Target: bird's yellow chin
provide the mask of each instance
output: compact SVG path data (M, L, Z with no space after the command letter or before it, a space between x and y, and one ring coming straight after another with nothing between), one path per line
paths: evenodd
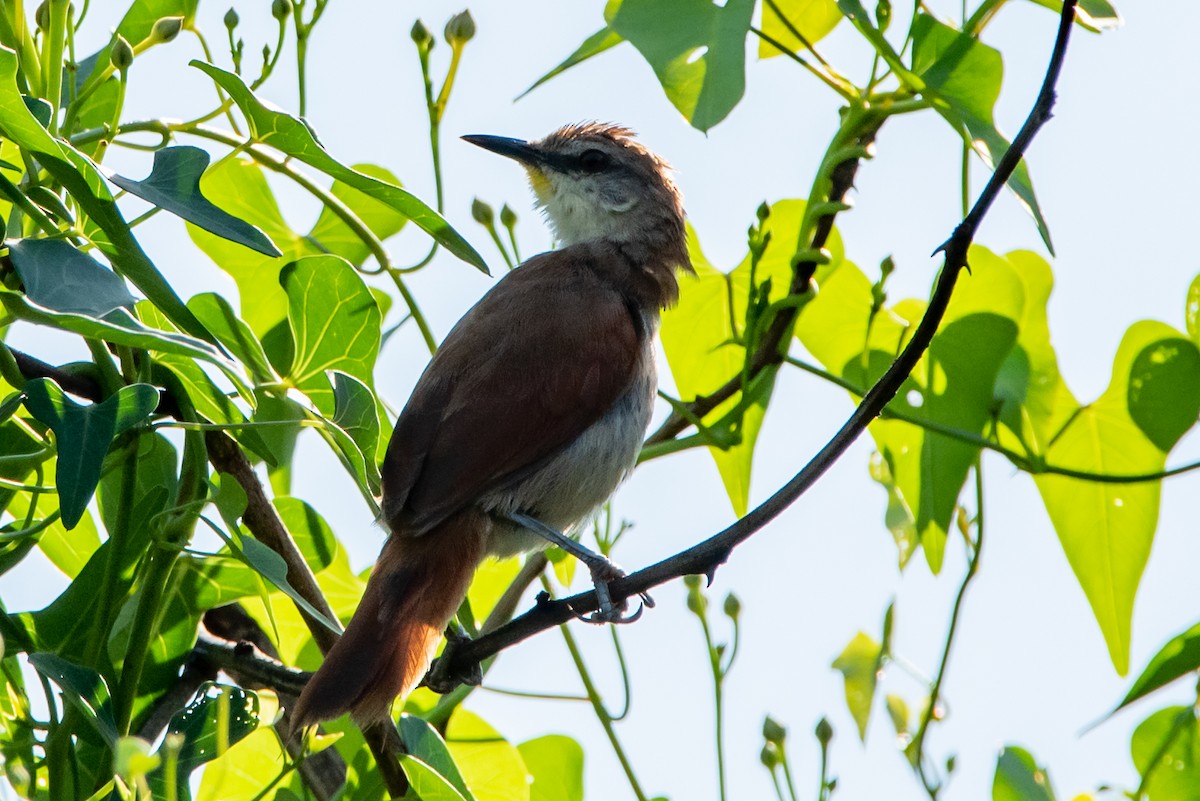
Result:
M549 202L553 195L553 189L550 181L540 169L534 166L529 165L525 165L532 188L540 203L544 205Z

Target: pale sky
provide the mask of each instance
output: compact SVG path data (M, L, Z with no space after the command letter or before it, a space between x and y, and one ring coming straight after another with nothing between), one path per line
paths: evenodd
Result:
M944 692L949 719L932 731L927 751L936 760L959 755L944 801L989 797L996 755L1005 742L1023 745L1047 767L1060 799L1107 785L1136 786L1128 745L1132 727L1157 708L1195 699L1184 681L1082 736L1078 732L1116 704L1153 652L1200 616L1192 591L1199 554L1200 498L1193 475L1166 482L1159 531L1135 609L1130 678L1115 675L1097 625L1072 575L1031 480L998 457L985 457L987 530L980 575L971 588ZM1199 121L1178 64L1196 67L1193 36L1200 12L1192 2L1122 4L1125 27L1099 36L1075 29L1054 116L1028 153L1033 178L1058 251L1049 325L1064 377L1081 402L1103 392L1120 335L1136 319L1160 319L1182 330L1185 291L1200 267L1192 240L1200 162L1188 139ZM836 120L837 98L786 59L748 63L746 99L706 136L688 127L664 96L648 66L629 44L612 50L513 103L512 99L602 25L602 4L543 1L472 6L480 33L469 46L443 126L448 217L500 273L502 261L468 212L473 195L517 210L525 256L550 246L519 168L456 140L460 134L486 133L535 138L566 122L594 119L625 123L676 166L690 217L711 262L729 270L745 253L744 233L760 201L803 197ZM732 589L743 602L742 652L726 686L730 799L771 799L768 773L757 762L765 713L789 727L791 754L801 797L816 794L818 753L811 728L825 714L837 729L831 762L841 800L925 798L903 759L881 705L877 703L865 748L859 743L831 662L860 628L877 638L888 601L896 597L895 652L925 674L934 671L964 564L961 550L950 546L942 575L933 578L919 557L899 576L890 535L883 525L884 493L866 475L871 446L864 439L790 511L734 553L710 592L717 603ZM311 44L309 119L330 151L343 162L373 161L389 168L414 192L433 201L419 73L407 30L418 15L435 32L458 7L431 1L332 3ZM633 673L633 712L617 727L648 793L693 801L716 799L710 681L700 632L677 582L654 593L659 607L622 632ZM939 117L931 113L890 120L878 140L876 159L860 169L855 209L837 220L850 258L872 275L881 257L892 253L899 267L889 286L891 298L926 295L939 262L927 257L958 222L959 143ZM637 523L615 557L632 570L684 548L731 523L733 514L708 454L698 451L649 463L617 494L616 513ZM759 444L750 502L758 503L800 468L852 410L845 394L805 374L782 373ZM546 733L569 733L585 746L588 799L630 798L602 732L586 705L518 700L478 691L469 704L514 743ZM1041 81L1056 26L1054 14L1023 0L1012 0L984 36L1005 55L1006 80L996 117L1003 132L1015 134ZM360 568L368 567L382 539L364 504L315 436L301 450L323 467L299 472L294 490L326 516ZM207 79L183 66L198 50L190 43L156 52L134 65L128 118L187 115L211 102ZM576 693L580 687L558 633L550 631L505 653L487 680L508 688ZM233 285L187 242L181 223L162 214L143 230L147 250L184 296ZM439 337L492 282L445 254L411 282ZM407 329L384 349L377 374L381 393L399 407L427 358L414 331ZM1026 213L1005 193L976 240L996 251L1043 248ZM39 556L0 579L9 609L39 608L62 589ZM608 632L576 623L574 629L614 706L620 696ZM847 74L861 77L871 66L846 23L818 47ZM15 343L50 361L75 359L83 349L25 328ZM249 54L266 40L266 5L241 10ZM283 108L296 110L286 59L281 72L260 94ZM919 707L921 686L893 666L881 685ZM305 231L317 214L309 198L288 194L283 205L294 227ZM410 231L388 244L401 262L426 249L426 239ZM219 45L224 5L205 5L200 24ZM149 171L148 155L121 152L113 163L135 177ZM1200 458L1200 438L1192 434L1170 456L1169 466ZM93 4L93 33L116 23L104 4ZM449 48L433 51L438 76ZM946 16L957 12L954 2L933 4Z

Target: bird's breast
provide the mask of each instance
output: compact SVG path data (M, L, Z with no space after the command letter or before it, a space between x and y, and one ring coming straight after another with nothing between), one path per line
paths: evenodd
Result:
M528 514L561 531L567 531L583 520L608 499L633 468L649 423L657 386L656 368L651 340L647 336L632 384L607 412L542 467L515 485L482 497L479 505L486 511L500 514L516 512ZM493 527L488 552L500 557L544 547L547 543L539 536L513 525L498 524Z

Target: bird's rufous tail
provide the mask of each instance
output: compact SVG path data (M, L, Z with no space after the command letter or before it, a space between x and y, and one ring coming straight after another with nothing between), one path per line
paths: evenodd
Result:
M299 727L334 718L348 711L361 726L387 719L396 696L409 693L424 675L444 629L465 596L476 566L482 560L486 523L481 514L472 510L457 514L433 530L416 537L392 534L388 539L373 570L362 599L344 634L326 655L323 664L306 685L293 711L293 723Z

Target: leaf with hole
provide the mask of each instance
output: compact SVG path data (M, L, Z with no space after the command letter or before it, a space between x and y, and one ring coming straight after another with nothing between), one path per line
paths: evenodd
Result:
M174 146L155 151L150 175L139 182L116 174L109 174L109 180L119 187L216 235L268 256L281 256L281 252L259 228L226 212L209 201L201 192L200 181L210 162L210 155L202 149L190 146Z
M650 64L670 101L695 129L705 132L724 119L742 98L745 86L745 45L755 4L754 0L730 0L721 7L708 0L624 0L610 21L611 30L630 41Z
M175 735L183 739L176 758L174 798L191 799L189 776L197 768L221 755L220 747L234 745L258 729L259 700L255 693L238 687L217 684L210 682L201 686L195 699L172 717L167 727L167 736ZM167 762L171 757L164 746L160 746L158 752L163 761L162 765L149 776L154 798L169 798ZM220 731L223 722L226 731Z

